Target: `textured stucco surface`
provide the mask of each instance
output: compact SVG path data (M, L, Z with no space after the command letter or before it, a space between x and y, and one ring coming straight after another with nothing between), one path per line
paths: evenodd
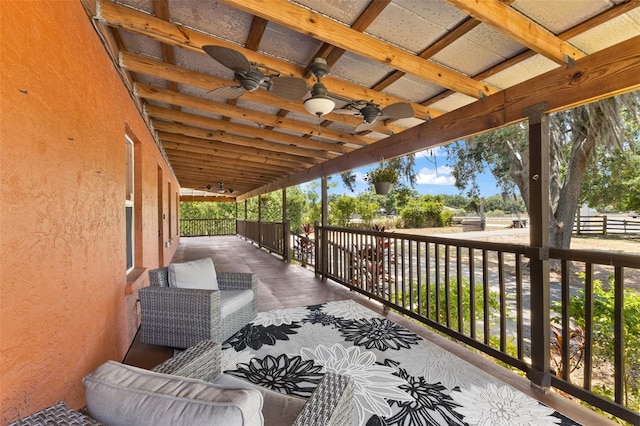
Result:
M142 227L137 266L152 268L169 261L177 245L175 216L171 231L167 230L168 219L159 224L158 187L158 166L163 169L162 193L167 194L169 181L174 192L179 186L161 156L79 1L0 1L0 156L1 160L0 235L0 383L1 425L62 400L76 409L85 403L81 378L107 359L122 360L134 336L138 319L136 313L137 291L126 296L124 212L125 182L125 151L124 136L127 129L138 142L141 208L138 218ZM173 235L172 247L164 249L164 259L159 260L158 226L167 237ZM176 216L175 205L169 206L165 194L162 212Z

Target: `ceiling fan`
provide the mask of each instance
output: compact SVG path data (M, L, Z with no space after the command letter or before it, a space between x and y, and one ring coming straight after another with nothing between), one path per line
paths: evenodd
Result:
M363 122L355 128L355 133L373 128L379 117L382 119L399 119L413 117L414 113L413 109L409 103L403 102L395 103L382 108L377 104L372 101L358 100L347 104L344 108L332 111L335 113L358 116L363 118Z
M209 184L205 186L206 190L210 192L216 192L220 194L225 194L223 193L227 192L231 194L235 191L231 188L224 188L223 182L218 182L218 185L216 186Z
M235 99L247 92L252 92L261 87L279 97L291 100L300 100L307 92L306 82L303 78L280 76L280 72L265 65L249 61L242 53L229 48L213 45L207 45L202 47L207 54L222 65L232 70L239 86L225 86L211 91L213 96L224 99Z
M325 59L321 58L315 58L313 62L309 67L309 73L316 77L316 82L310 91L311 97L308 98L302 103L307 111L319 117L332 111L335 107L335 102L330 98L329 98L327 89L321 81L322 78L329 74L329 67Z

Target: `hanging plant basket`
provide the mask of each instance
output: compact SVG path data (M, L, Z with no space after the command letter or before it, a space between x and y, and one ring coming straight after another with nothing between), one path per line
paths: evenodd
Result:
M380 181L378 182L374 182L374 186L376 194L381 195L387 195L390 189L391 183L392 182Z
M377 168L369 171L365 177L365 181L373 185L375 190L377 194L381 195L385 195L389 192L391 184L397 183L398 177L397 172L391 167L382 164Z

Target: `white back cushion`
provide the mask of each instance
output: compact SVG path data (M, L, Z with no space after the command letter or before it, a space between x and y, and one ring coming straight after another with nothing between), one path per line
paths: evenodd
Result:
M160 425L175 426L179 425L192 426L206 425L243 426L262 426L264 422L262 415L263 396L255 389L244 389L240 387L218 386L212 383L154 372L112 361L108 361L84 378L87 406L90 416L100 422L110 426L152 426Z
M170 287L194 289L218 290L218 285L216 273L213 262L211 258L206 258L182 263L176 263L168 265L168 278Z

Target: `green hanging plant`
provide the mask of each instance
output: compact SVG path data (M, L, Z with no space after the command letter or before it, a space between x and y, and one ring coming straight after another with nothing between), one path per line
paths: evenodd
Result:
M398 174L395 169L388 165L385 166L381 165L378 168L370 170L365 177L365 181L369 183L374 184L377 182L388 182L392 184L397 183L398 179Z

